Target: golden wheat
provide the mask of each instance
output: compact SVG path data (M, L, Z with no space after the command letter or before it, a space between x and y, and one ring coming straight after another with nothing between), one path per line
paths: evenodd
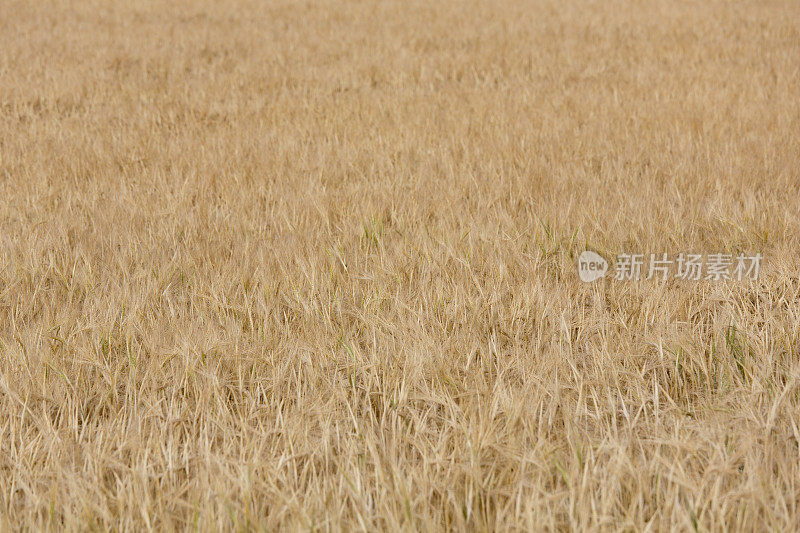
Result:
M800 6L796 1L355 1L0 1L0 528L41 530L444 530L790 530L800 527ZM761 253L764 267L756 281L579 281L576 256L588 248L609 257L622 253Z

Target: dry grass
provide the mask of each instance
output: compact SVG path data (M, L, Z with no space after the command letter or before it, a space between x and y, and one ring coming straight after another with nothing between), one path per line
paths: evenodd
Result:
M360 1L33 2L0 0L0 529L185 529L459 530L630 529L788 530L800 524L800 5L795 1ZM575 257L587 247L611 256L623 252L761 252L765 267L756 283L579 281Z

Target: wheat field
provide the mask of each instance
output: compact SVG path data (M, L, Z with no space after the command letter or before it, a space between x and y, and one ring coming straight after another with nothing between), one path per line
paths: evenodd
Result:
M793 530L800 528L800 7L798 1L574 0L314 0L222 1L0 0L0 530L224 531ZM756 280L579 280L578 255L586 249L610 258L623 253L762 254L764 263Z

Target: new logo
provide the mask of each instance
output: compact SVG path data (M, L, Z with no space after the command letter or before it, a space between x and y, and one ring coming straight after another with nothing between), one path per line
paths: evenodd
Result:
M580 279L585 282L591 282L605 276L608 269L608 262L600 255L592 251L587 250L581 253L578 259L578 268Z

